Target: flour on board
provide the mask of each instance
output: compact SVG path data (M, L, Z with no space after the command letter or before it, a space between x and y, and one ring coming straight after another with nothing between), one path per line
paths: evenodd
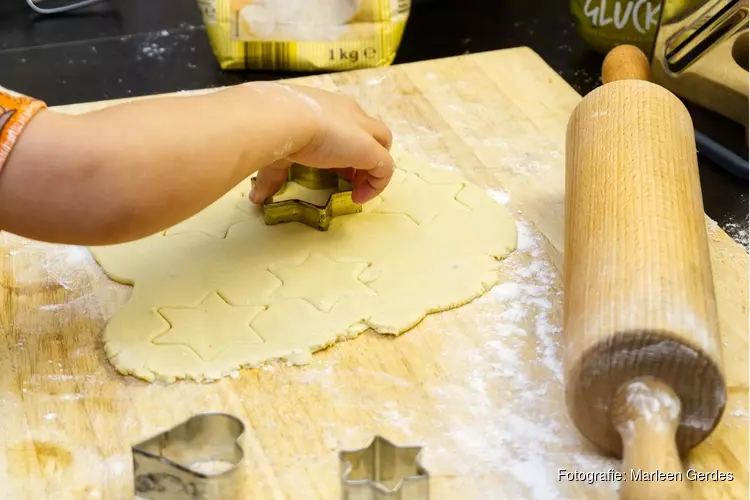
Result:
M750 216L746 216L741 222L731 219L724 224L722 228L732 239L744 247L746 251L750 251L750 246L747 238L750 236L750 230L749 226L750 222ZM717 222L707 217L707 231L709 236L714 236L720 227Z
M747 216L741 221L731 220L724 225L724 229L730 237L743 246L746 250L750 250L749 241L748 242L749 230L748 226L749 220Z
M563 485L554 479L561 464L581 470L605 470L610 467L617 468L619 464L588 449L573 425L561 426L559 420L567 421L567 417L551 414L545 402L561 398L564 393L560 343L561 330L552 316L561 308L562 294L556 291L558 273L544 255L541 237L535 234L526 222L518 221L518 250L502 263L502 271L507 280L476 302L489 312L479 322L484 343L465 352L466 362L474 374L465 386L433 387L436 397L446 403L468 407L472 417L452 422L445 430L451 437L455 447L432 450L427 465L446 474L483 474L506 473L526 489L518 489L518 485L508 484L507 495L522 498L555 499L564 496ZM490 403L493 393L492 386L495 378L503 379L501 386L509 391L502 407ZM532 345L536 352L534 359L528 362L527 349ZM617 484L610 484L605 489L614 489Z
M510 200L508 193L502 190L494 189L487 189L488 194L497 202L503 205L507 206Z

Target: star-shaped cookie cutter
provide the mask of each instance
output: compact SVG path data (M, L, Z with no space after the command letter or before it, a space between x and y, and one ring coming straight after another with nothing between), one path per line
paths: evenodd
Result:
M244 481L243 468L239 466L245 453L237 441L244 432L244 424L233 416L221 413L203 413L194 416L169 430L137 444L132 447L134 474L134 495L145 500L225 500L243 497L242 490ZM197 469L198 464L210 466L212 462L224 466L217 470L210 467Z
M398 446L378 434L364 448L339 452L341 478L342 500L429 500L429 474L419 461L422 446Z
M352 201L352 184L332 171L314 168L294 163L289 170L288 179L275 195L282 194L288 182L294 182L312 190L335 189L324 205L317 205L304 200L293 199L275 202L271 196L263 202L264 219L267 226L287 222L300 222L318 230L327 231L333 217L357 213L362 211L362 207ZM256 181L256 177L252 177L251 183L254 188Z

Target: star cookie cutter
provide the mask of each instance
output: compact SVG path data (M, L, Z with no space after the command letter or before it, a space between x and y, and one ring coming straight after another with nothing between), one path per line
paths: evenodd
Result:
M297 199L292 199L275 202L271 196L263 202L264 219L267 226L287 222L299 222L321 231L327 231L333 217L358 213L362 211L362 207L353 202L352 197L353 185L332 171L309 167L294 163L289 169L288 179L274 196L283 194L288 182L294 182L312 190L334 190L324 205L318 205L308 201ZM256 183L256 177L252 177L251 182L253 188Z
M429 500L429 475L418 459L422 450L422 446L398 446L381 436L375 436L365 448L343 451L339 453L341 477L342 500Z
M243 470L239 465L245 455L238 441L245 428L243 423L233 416L221 413L202 413L192 417L173 428L133 446L134 488L136 497L146 500L225 500L243 497L242 492L244 479Z

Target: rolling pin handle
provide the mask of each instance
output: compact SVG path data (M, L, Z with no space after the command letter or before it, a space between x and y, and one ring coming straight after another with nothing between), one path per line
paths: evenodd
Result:
M626 477L621 484L620 495L621 500L687 500L692 498L691 489L685 475L675 439L675 434L680 421L681 413L680 399L668 385L652 377L640 377L623 385L616 394L612 406L612 414L613 422L621 436L623 448L623 472ZM651 477L655 473L665 473L671 475L666 477Z
M636 80L650 81L650 66L647 56L638 48L631 45L619 45L610 51L605 58L602 65L602 80L604 84L616 81L635 79Z

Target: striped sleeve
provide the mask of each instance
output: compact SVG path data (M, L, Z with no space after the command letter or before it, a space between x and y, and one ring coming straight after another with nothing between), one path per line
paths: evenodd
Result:
M0 87L0 171L7 160L23 129L38 111L39 111L47 106L43 101L16 93L2 87Z

